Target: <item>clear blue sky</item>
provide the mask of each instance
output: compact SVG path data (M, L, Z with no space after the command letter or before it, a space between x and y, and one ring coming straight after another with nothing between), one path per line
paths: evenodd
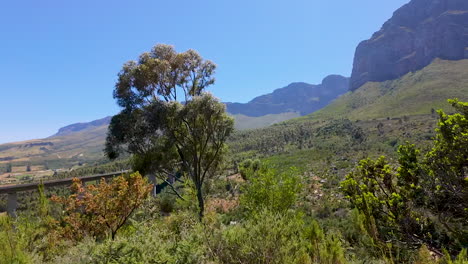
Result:
M218 66L216 77L218 82L210 90L224 101L246 102L254 97L298 81L318 83L328 74L350 75L355 48L360 41L369 38L391 15L399 7L409 0L281 0L208 0L173 0L169 1L149 0L107 0L83 0L75 1L53 0L15 0L2 2L0 10L0 143L45 137L54 134L59 127L73 123L93 120L117 113L118 109L112 97L112 92L116 76L124 62L133 59L157 43L173 44L179 52L191 48L198 50L202 56L215 62Z

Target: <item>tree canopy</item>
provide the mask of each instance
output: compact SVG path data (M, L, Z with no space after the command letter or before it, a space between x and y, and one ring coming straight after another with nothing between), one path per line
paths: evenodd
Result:
M168 176L177 172L184 172L194 183L196 188L201 217L203 216L204 206L202 188L205 178L214 176L221 163L226 147L224 143L233 130L233 119L227 116L224 104L204 90L215 82L213 76L216 67L214 63L204 59L193 49L178 54L172 46L159 44L150 51L140 55L139 60L125 63L118 77L114 92L114 97L123 109L120 113L112 118L109 128L106 144L106 152L109 158L113 159L123 152L133 154L133 168L145 174L155 174L165 181Z

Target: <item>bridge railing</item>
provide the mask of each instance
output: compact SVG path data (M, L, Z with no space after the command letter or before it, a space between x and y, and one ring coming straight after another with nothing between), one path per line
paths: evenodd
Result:
M16 210L18 206L17 195L18 192L38 190L40 183L28 183L26 184L11 185L5 186L0 186L0 194L7 194L7 213L11 216L16 217ZM129 171L119 171L121 172L116 172L89 176L77 177L79 179L84 183L87 182L99 180L103 178L112 178L123 174ZM59 186L68 186L72 184L74 178L69 178L65 179L61 179L53 180L42 182L44 188L47 188Z

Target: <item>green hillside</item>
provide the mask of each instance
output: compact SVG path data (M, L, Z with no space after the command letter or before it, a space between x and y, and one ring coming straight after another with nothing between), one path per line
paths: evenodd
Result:
M235 155L234 159L239 161L246 158L258 158L267 160L273 165L287 169L292 165L304 171L315 171L319 168L337 166L347 171L362 157L385 155L392 156L398 146L406 141L415 143L420 147L425 147L431 141L438 116L434 111L440 109L450 113L454 109L447 103L447 99L456 97L463 101L468 101L468 60L448 61L437 59L433 63L421 70L392 81L368 83L353 92L349 92L334 101L326 107L312 114L294 119L265 128L240 132L232 137L230 144ZM356 141L353 137L357 130L364 140Z
M253 117L240 114L233 115L235 122L235 129L240 130L253 129L265 127L294 118L301 116L296 112L285 112L287 113L274 114L270 114L258 117Z
M392 118L413 115L430 114L432 109L442 109L451 111L451 107L446 102L448 98L458 98L466 101L468 98L468 60L452 61L448 61L436 59L433 63L421 70L413 73L409 73L398 79L390 81L380 82L369 82L353 92L349 92L339 98L323 109L304 117L295 119L294 123L302 119L319 119L345 117L354 120L366 120L376 118L384 118L388 117Z

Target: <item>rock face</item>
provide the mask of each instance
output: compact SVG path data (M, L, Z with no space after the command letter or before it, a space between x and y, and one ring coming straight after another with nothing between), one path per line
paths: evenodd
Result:
M301 82L293 83L283 88L277 89L272 93L260 96L255 98L249 102L244 104L240 103L226 103L227 111L232 114L242 114L247 116L256 117L272 114L278 114L288 112L298 112L302 115L306 115L322 108L330 103L334 99L340 95L346 93L349 88L349 78L338 75L330 75L324 79L320 85L313 85Z
M349 88L353 91L369 81L383 81L395 79L407 73L421 69L430 64L433 59L438 58L449 60L458 60L468 58L468 0L413 0L393 13L393 17L384 24L380 31L374 33L371 39L361 42L356 49L352 74Z

